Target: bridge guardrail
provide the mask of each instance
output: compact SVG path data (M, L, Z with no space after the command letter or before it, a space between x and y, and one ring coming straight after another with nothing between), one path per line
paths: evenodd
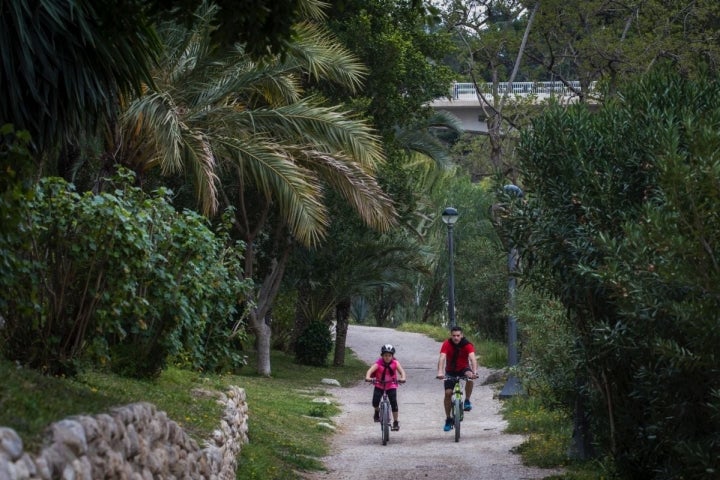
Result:
M556 95L565 96L575 94L573 90L581 90L580 81L572 81L568 82L569 86L562 82L558 81L542 81L540 82L513 82L511 93L515 95ZM472 83L454 83L449 96L454 99L468 99L468 97L476 98L475 85ZM480 83L478 86L482 94L488 94L492 93L493 83ZM502 95L508 92L510 86L509 82L500 82L498 85L498 93ZM590 90L593 90L595 82L590 85Z

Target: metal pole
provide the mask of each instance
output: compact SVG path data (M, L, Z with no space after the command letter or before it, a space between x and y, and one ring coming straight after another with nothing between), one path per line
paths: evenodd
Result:
M514 275L518 262L518 252L516 248L511 248L508 258L508 264L509 278L508 282L509 304L508 331L508 364L510 367L518 365L517 340L517 319L515 315L515 297L516 279Z
M451 328L456 325L455 312L455 299L454 276L454 256L453 233L453 225L448 223L448 240L449 264L448 301L449 319Z
M519 260L519 251L512 245L508 255L508 270L509 276L508 281L509 309L509 313L507 326L508 330L508 364L510 368L518 365L517 335L517 319L515 315L515 296L516 282L515 273L517 269ZM523 393L519 380L511 374L499 395L499 398L504 399ZM505 193L519 199L523 197L523 191L518 187L514 185L506 185L504 188Z

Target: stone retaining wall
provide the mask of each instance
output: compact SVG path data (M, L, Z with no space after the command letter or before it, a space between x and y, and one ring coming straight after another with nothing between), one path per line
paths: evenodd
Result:
M21 439L14 430L0 426L0 480L92 480L105 479L150 480L155 478L180 479L234 480L237 461L242 445L248 442L247 423L248 413L245 390L232 386L226 394L201 391L200 394L216 396L225 407L219 426L201 448L179 425L150 403L136 403L114 409L109 413L90 416L74 416L52 424L48 429L42 450L37 456L24 452Z

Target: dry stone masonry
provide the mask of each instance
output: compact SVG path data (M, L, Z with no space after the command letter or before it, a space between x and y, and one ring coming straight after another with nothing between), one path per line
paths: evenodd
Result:
M108 414L74 416L52 424L48 429L42 450L35 456L24 451L21 439L14 430L0 426L0 480L92 480L105 479L150 480L155 478L182 479L234 480L237 461L242 445L248 442L247 431L248 411L245 390L232 386L227 393L200 392L216 396L225 407L220 425L204 443L202 448L174 421L150 403L136 403L114 409Z

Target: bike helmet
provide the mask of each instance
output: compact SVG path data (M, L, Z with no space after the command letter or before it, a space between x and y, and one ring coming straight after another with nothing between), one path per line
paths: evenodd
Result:
M394 355L395 353L395 349L393 345L391 344L386 344L381 347L381 354L386 353L390 353Z

